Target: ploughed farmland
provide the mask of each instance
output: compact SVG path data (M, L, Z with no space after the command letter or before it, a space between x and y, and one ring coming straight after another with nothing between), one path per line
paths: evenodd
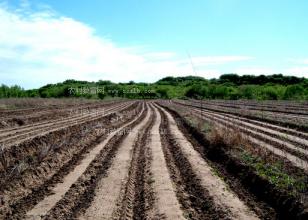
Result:
M288 102L225 101L165 100L73 101L53 101L42 106L41 100L36 103L16 105L22 101L15 100L14 109L0 110L0 219L245 219L306 219L308 215L307 183L308 163L308 103Z

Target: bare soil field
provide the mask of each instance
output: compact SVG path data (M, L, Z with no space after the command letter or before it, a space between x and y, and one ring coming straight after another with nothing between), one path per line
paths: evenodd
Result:
M276 103L268 102L259 103L254 101L216 101L176 100L172 101L160 100L75 101L69 100L45 100L32 100L27 103L6 100L5 105L12 107L0 110L0 219L171 219L307 219L308 215L307 191L308 179L308 135L305 122L308 118L307 103L283 102Z

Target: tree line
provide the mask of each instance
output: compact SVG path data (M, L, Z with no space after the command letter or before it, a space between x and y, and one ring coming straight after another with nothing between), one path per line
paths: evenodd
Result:
M108 80L100 80L96 82L80 81L71 79L60 83L46 85L38 89L26 90L17 85L13 86L0 85L0 98L21 97L63 98L68 97L79 97L104 99L109 97L114 98L116 97L134 99L147 99L164 98L162 99L179 98L212 99L226 99L230 100L243 99L270 100L308 100L308 79L291 76L283 76L282 74L268 75L269 76L261 75L257 76L251 75L224 74L217 79L208 80L202 77L193 76L179 77L166 77L161 79L154 83L138 83L131 81L127 83L114 83Z

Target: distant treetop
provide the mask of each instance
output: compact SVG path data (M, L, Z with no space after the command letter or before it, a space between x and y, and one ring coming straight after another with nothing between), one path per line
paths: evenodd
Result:
M241 76L231 73L233 74L227 74L221 75L217 82L222 84L227 83L232 83L236 85L248 85L246 84L253 85L276 84L285 85L289 85L301 83L306 82L304 81L308 79L303 78L299 78L294 76L284 76L280 74L266 75L268 76L262 75L257 76L253 75L245 75Z

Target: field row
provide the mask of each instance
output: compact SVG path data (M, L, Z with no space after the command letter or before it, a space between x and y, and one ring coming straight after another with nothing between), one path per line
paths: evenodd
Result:
M273 101L272 105L277 107L265 108L259 105L252 107L251 104L243 102L244 103L234 101L234 103L230 101L225 101L225 103L222 101L202 101L192 100L186 101L178 100L177 103L189 106L196 107L220 113L226 113L242 117L244 118L256 120L271 123L269 124L279 125L285 128L290 128L301 131L308 132L308 115L307 108L306 104L300 112L298 110L294 111L288 109L287 105L285 106L279 106L279 103Z
M63 118L54 118L20 126L3 128L0 137L1 148L0 185L0 219L269 219L286 217L303 218L307 215L303 202L298 200L298 195L294 196L278 190L264 179L226 153L225 149L203 136L200 128L194 128L186 121L187 115L198 122L208 122L217 129L230 129L249 137L251 142L256 141L259 147L274 154L277 158L290 161L287 165L296 173L306 175L307 169L306 165L307 133L277 126L264 122L259 122L230 114L200 109L190 103L162 101L120 101L115 103L102 103L95 113L67 115ZM271 148L284 150L284 155L276 154ZM285 155L292 155L296 160L292 161L290 156ZM265 192L259 192L261 188Z

